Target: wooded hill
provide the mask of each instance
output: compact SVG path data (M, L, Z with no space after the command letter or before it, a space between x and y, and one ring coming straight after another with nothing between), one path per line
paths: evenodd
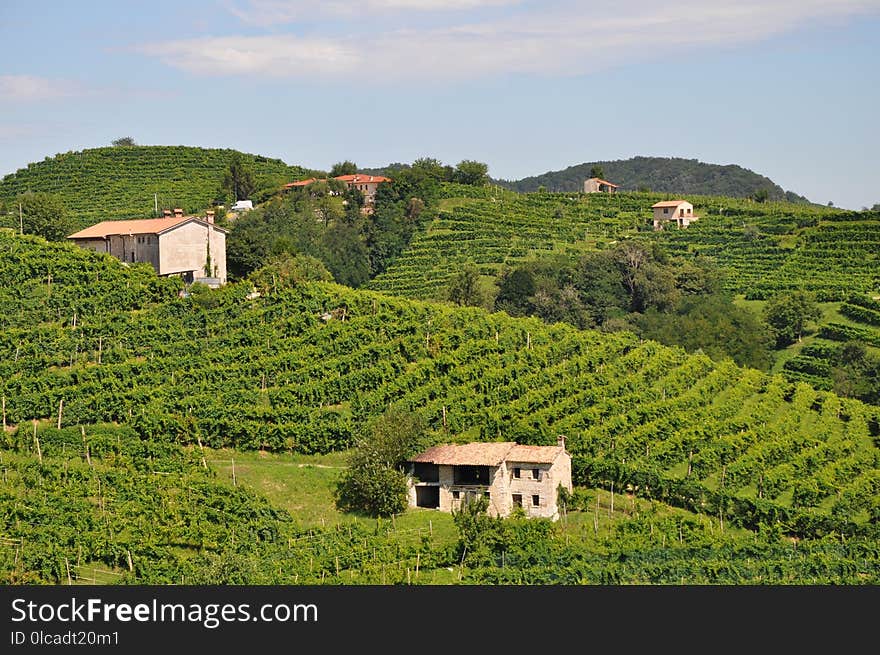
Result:
M701 162L695 159L671 157L650 157L638 156L631 159L582 163L557 171L552 171L518 180L495 180L500 186L520 192L533 192L542 187L548 191L555 192L583 191L583 182L591 176L591 169L595 166L601 166L606 179L618 185L621 190L634 191L644 189L660 193L693 194L747 198L764 189L771 200L807 203L807 198L790 191L786 191L767 177L735 164L721 165Z

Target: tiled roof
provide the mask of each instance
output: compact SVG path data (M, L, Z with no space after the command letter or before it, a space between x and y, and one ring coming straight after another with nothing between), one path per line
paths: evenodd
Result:
M195 219L204 223L204 219L193 216L173 216L163 218L147 219L104 221L91 226L68 236L71 239L102 238L113 235L144 234L158 234L183 223Z
M606 180L604 180L600 178L590 178L591 180L595 180L597 183L606 185L617 188L619 186Z
M313 183L318 181L317 178L309 178L309 179L288 183L284 185L284 188L302 187L307 186Z
M663 201L655 203L652 208L672 207L676 207L681 204L688 202L685 200L673 200L671 201Z
M357 174L352 174L350 175L344 175L335 177L334 179L349 183L380 183L393 181L388 177Z
M456 445L446 444L432 447L410 460L411 462L456 465L496 466L501 464L504 460L526 463L552 463L563 450L562 446L532 446L520 445L513 442L473 442L466 444Z

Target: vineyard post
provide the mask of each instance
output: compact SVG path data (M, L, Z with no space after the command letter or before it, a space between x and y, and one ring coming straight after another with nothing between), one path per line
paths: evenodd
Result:
M598 535L598 528L599 506L599 490L597 487L596 494L596 505L594 517L594 532Z
M33 421L33 439L34 439L40 464L42 464L42 457L39 439L37 435L37 422L35 418Z
M417 555L415 567L415 576L417 579L419 575L420 559L420 552L417 552Z
M126 549L127 561L128 567L130 572L133 572L133 564L132 557L131 553L129 549Z
M66 559L66 556L64 559L66 570L67 575L68 585L72 585L72 580L69 562L67 557Z
M102 337L103 336L99 335L98 353L98 357L97 362L99 366L101 364L102 352Z
M61 429L63 406L64 401L62 397L59 401L57 421L57 429Z
M232 467L232 475L233 485L237 487L237 484L235 470L234 458L233 457L231 461Z
M2 423L4 434L7 426L6 421L6 399L5 394L2 398Z
M609 518L613 518L614 504L614 482L612 479L610 489L610 499Z

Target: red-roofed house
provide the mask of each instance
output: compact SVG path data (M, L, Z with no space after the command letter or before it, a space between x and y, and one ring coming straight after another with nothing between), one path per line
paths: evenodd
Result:
M527 516L557 519L559 515L557 493L560 485L571 491L571 458L565 449L565 438L560 435L556 446L537 446L521 445L513 442L471 443L459 445L443 445L431 447L409 461L409 505L415 507L433 508L448 512L459 509L462 505L478 496L487 496L489 500L489 513L496 516L507 516L517 507L521 507Z
M195 216L184 216L181 209L175 209L173 215L167 209L163 218L130 220L104 221L68 236L71 241L84 248L110 254L127 263L143 262L151 264L160 276L178 275L187 282L200 281L211 286L219 286L227 282L225 238L227 231L214 224L214 211L209 211L204 218Z
M393 181L388 177L359 174L351 174L334 177L333 179L343 182L351 189L357 189L363 193L365 202L364 209L367 211L371 211L374 205L376 192L379 184ZM319 180L316 178L309 178L309 179L288 183L283 186L284 189L293 189L306 187L316 182L326 180Z
M670 200L655 203L652 207L654 211L653 222L654 230L662 230L667 222L675 222L678 227L685 228L692 222L698 220L697 216L693 214L693 205L685 200Z
M598 192L611 193L616 192L619 187L615 184L597 177L586 179L584 185L584 193L596 193Z

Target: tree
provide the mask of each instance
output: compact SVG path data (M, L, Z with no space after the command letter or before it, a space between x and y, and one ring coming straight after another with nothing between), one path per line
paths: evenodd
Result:
M344 511L359 511L374 516L389 516L403 511L407 505L407 488L406 477L402 469L404 464L427 445L427 426L420 414L398 407L391 407L386 413L373 420L368 427L366 434L358 443L348 459L348 466L338 482L335 492L337 506Z
M761 203L766 202L769 198L769 191L765 188L760 188L754 193L753 198L756 202Z
M604 179L605 175L603 167L597 164L591 167L590 174L590 178L597 178Z
M454 168L443 165L441 161L435 158L425 157L414 160L411 169L415 172L419 172L439 182L450 181L454 172Z
M487 164L472 160L462 160L456 167L453 177L453 182L475 186L485 186L489 181Z
M41 192L28 192L19 196L16 200L16 208L20 203L22 218L22 228L24 232L41 236L51 241L61 241L72 232L72 222L68 217L60 196Z
M478 306L482 305L485 298L480 287L480 276L479 271L474 263L470 262L462 267L461 271L453 277L448 289L448 299L457 304L463 306Z
M125 136L112 141L112 146L117 147L133 146L137 145L134 139L129 136Z
M764 309L764 319L770 327L774 334L777 348L781 348L796 342L800 342L810 322L820 320L822 313L812 294L804 291L797 291L786 294L780 294L770 299Z
M358 171L357 165L353 162L347 160L345 161L335 163L332 167L329 175L331 178L346 175L352 175L357 173Z
M234 201L246 199L254 192L257 186L253 169L252 164L243 158L240 153L235 153L231 159L229 167L225 173L221 185L222 191L232 196Z

